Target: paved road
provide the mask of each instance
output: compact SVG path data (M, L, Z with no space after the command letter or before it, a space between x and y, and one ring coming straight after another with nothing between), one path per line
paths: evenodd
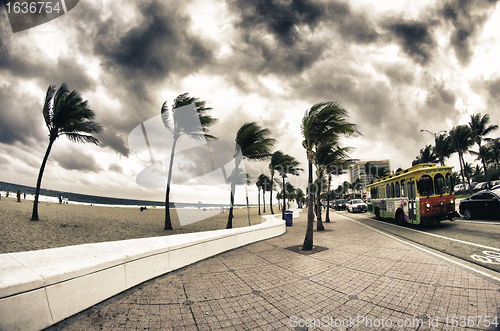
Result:
M455 221L444 221L439 224L434 224L425 226L415 225L408 225L404 227L397 225L394 220L389 220L377 221L373 215L369 213L356 214L340 211L339 214L351 218L378 229L396 236L425 246L459 258L479 265L495 271L500 272L500 221L489 220L473 221L466 221L462 219L458 219Z

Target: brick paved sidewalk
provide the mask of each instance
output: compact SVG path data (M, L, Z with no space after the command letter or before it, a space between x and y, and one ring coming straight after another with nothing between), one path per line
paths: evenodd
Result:
M326 232L314 232L314 244L327 249L307 256L285 248L302 244L305 235L306 215L304 211L284 235L233 250L147 282L103 303L48 329L53 330L316 330L463 330L495 330L494 326L486 327L496 318L500 324L500 286L482 278L464 269L332 213L332 223L325 223ZM475 326L469 328L451 327L465 323ZM480 322L475 316L489 316L488 320L484 317Z

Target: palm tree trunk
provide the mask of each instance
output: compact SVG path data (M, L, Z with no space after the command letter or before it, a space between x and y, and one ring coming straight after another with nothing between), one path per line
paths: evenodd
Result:
M41 185L41 183L45 167L53 144L55 140L56 139L51 139L47 148L44 158L42 162L37 181L37 183L34 201L32 215L31 220L36 221L40 220L39 219L38 214L38 206L39 196Z
M226 227L226 229L231 229L232 227L233 212L234 202L234 196L236 184L235 182L237 178L233 178L232 182L231 183L230 202L230 208L228 217L228 221ZM234 173L235 175L232 177L236 177L236 174L238 174L238 172L239 164L241 160L237 159L235 161L235 168Z
M312 161L308 160L308 203L307 224L306 235L303 243L302 250L313 250L313 231L314 213L313 209L312 186L313 177L312 174Z
M235 191L235 184L231 183L230 202L230 208L228 217L228 221L226 227L226 229L230 229L232 228L233 210L234 200L234 196L233 192Z
M461 153L458 153L459 158L459 162L461 170L462 184L463 182L464 188L464 192L465 190L465 183L466 185L465 180L464 171L464 167L462 163L462 158Z
M263 188L262 200L263 202L263 213L267 212L265 210L265 188Z
M487 171L487 168L485 160L482 154L481 156L481 161L483 165L483 168L487 184L488 189L492 187L491 186L489 175ZM479 148L479 153L481 153L481 146L482 145L478 144Z
M258 187L258 215L261 215L260 204L260 190Z
M330 222L329 213L330 203L330 188L331 176L329 173L328 178L328 183L327 200L327 204L326 217L325 222Z
M272 170L271 173L271 182L270 180L271 184L270 197L270 203L269 207L270 205L271 214L275 215L274 214L272 202L272 196L274 181L274 170Z
M318 184L317 185L317 190L316 195L317 195L316 199L317 205L317 231L325 231L322 220L322 211L321 213L322 208L320 200L321 199L320 192L321 192L320 185L321 178L318 177L317 180Z
M172 175L173 162L175 151L176 146L177 138L174 137L170 160L168 176L166 192L165 205L165 225L164 229L167 230L173 230L172 223L171 224L170 210L169 199L170 187Z

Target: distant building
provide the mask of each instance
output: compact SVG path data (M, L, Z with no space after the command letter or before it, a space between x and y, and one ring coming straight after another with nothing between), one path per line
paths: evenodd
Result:
M361 179L362 184L364 189L370 182L373 177L370 178L365 172L365 166L368 162L370 164L370 168L381 169L385 169L386 174L391 174L390 160L386 160L372 161L362 161L358 162L351 167L349 172L350 174L350 181L351 183L355 182L358 178Z

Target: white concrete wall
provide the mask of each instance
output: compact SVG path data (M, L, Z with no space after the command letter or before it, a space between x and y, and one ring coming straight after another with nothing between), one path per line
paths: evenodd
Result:
M4 331L19 330L26 331L43 329L136 285L153 278L223 252L251 243L280 235L286 231L284 222L281 218L281 214L265 216L266 221L257 225L241 228L120 241L72 246L34 251L4 254L0 254L0 330ZM294 211L294 217L299 216Z

